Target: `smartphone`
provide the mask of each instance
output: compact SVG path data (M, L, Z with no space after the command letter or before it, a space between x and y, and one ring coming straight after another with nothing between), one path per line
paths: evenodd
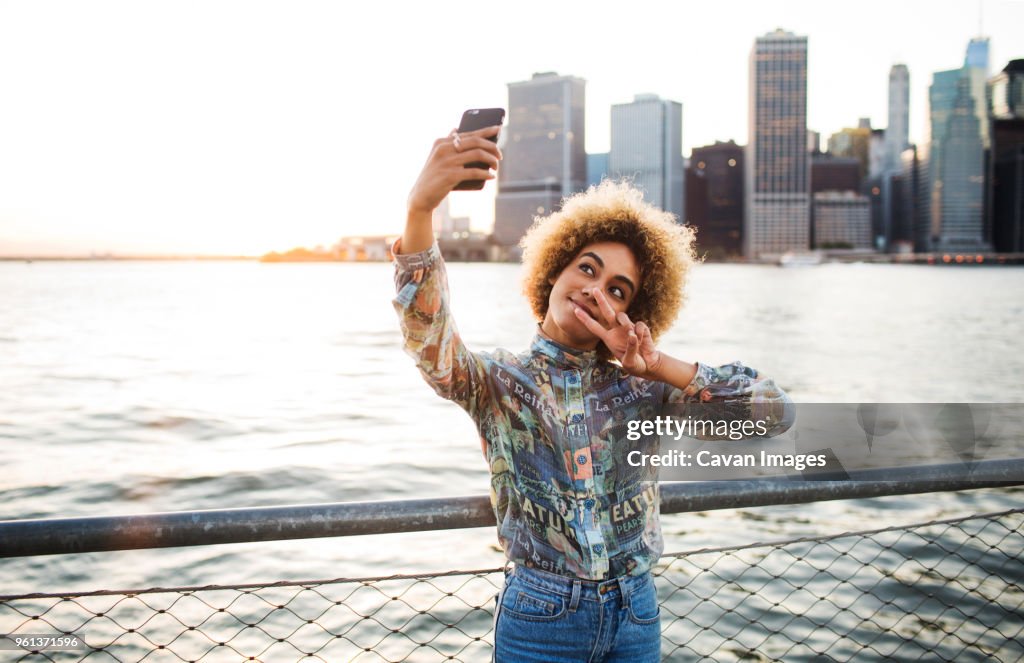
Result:
M469 132L491 126L503 124L505 110L501 108L487 108L483 109L469 109L464 112L458 129L459 133ZM455 186L453 190L482 190L487 180L465 180ZM489 169L488 165L482 162L472 162L465 165L466 168ZM497 143L497 135L489 138L493 142Z

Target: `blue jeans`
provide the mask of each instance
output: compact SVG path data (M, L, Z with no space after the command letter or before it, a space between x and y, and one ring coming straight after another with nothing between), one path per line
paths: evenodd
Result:
M597 663L627 662L632 663L649 663L660 661L660 612L653 579L650 573L601 581L587 581L553 574L517 565L510 571L506 571L505 585L496 598L494 629L494 662L499 663L560 663L564 662Z

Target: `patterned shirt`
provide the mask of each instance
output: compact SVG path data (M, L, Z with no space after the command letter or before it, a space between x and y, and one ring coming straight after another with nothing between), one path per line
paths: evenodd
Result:
M791 420L784 411L791 401L775 384L739 362L716 368L698 362L696 375L686 389L629 375L617 364L599 358L596 352L568 348L538 334L527 351L517 354L501 349L490 352L472 352L463 344L450 313L446 270L436 243L424 252L395 256L397 296L393 302L400 319L407 352L414 357L426 381L441 396L460 405L475 421L491 476L490 500L496 517L499 541L510 561L554 573L593 580L646 573L664 550L659 519L659 492L649 467L634 467L625 461L629 452L657 453L659 439L649 436L630 442L625 431L630 420L653 419L665 404L715 401L770 422L769 436L783 432Z

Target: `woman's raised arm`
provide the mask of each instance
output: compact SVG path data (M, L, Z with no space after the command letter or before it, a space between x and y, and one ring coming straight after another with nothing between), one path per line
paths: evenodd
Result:
M499 126L484 129L435 141L433 148L409 196L407 225L402 237L394 246L396 295L393 304L399 316L406 352L414 358L424 378L439 395L458 404L473 416L486 396L486 370L480 358L465 347L459 335L450 311L445 264L434 241L431 224L431 213L459 182L469 179L490 179L494 177L490 169L465 169L465 164L476 161L485 163L491 168L496 168L501 155L496 145L486 138L497 133Z

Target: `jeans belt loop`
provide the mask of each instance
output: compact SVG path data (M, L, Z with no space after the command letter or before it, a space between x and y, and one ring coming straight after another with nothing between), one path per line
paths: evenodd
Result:
M618 587L623 607L628 609L630 606L630 598L629 583L625 581L625 577L618 577L616 580Z
M572 580L572 590L570 602L568 609L570 613L575 613L578 607L582 588L582 582L578 579Z

